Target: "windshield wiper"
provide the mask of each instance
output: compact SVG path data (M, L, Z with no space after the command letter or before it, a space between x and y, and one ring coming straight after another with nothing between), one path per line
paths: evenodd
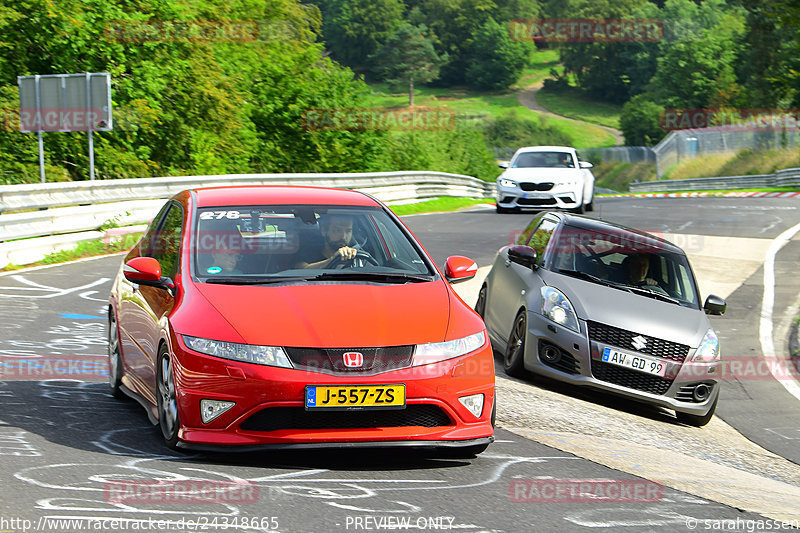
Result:
M281 277L260 277L256 278L250 277L220 277L206 278L205 283L218 284L245 285L257 285L278 283L295 281L304 282L316 277L286 276Z
M335 272L324 272L314 277L313 280L351 280L376 281L388 283L399 283L428 282L434 279L432 275L415 274L405 273L371 272L355 272L337 271Z
M645 286L626 286L625 288L632 292L664 301L676 304L681 305L680 301L667 295L663 294L652 289L650 289Z
M617 283L602 279L595 276L582 271L559 269L559 271L557 272L579 278L599 284L616 288L625 289L626 287Z

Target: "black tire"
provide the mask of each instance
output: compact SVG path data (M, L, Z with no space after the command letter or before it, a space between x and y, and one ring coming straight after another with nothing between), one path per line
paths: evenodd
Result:
M701 427L706 425L710 421L714 414L717 404L718 396L714 401L706 415L693 415L688 413L676 412L676 415L679 422L696 427Z
M504 371L510 376L520 378L525 376L524 363L525 340L527 328L527 323L525 311L521 310L515 318L511 333L504 353L503 362Z
M504 208L498 205L496 205L496 212L499 214L504 214L510 212L511 210L507 208Z
M578 214L583 214L584 212L584 206L581 202L576 208L572 209L572 212Z
M586 212L590 212L594 211L593 201L593 197L592 199L589 203L585 205L585 210Z
M117 399L125 399L126 397L121 388L121 381L123 373L123 366L121 356L117 323L113 308L109 308L108 352L109 360L109 379L110 391L113 397Z
M162 344L157 360L157 405L159 425L167 447L173 450L177 449L178 437L178 432L180 425L180 421L178 412L171 356L166 346Z
M485 318L486 295L487 291L487 287L484 283L481 288L479 292L478 298L474 308L476 312L481 318Z

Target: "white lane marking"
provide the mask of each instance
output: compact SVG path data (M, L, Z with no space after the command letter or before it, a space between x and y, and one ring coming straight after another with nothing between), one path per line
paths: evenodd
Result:
M759 337L764 358L777 360L773 337L773 311L775 292L775 277L774 268L775 258L779 250L790 241L793 236L800 231L800 223L783 232L775 238L765 254L763 285L764 285L760 323ZM800 401L800 385L795 381L778 375L776 365L769 365L770 370L778 382L791 394Z
M26 296L29 298L36 298L47 299L62 296L86 289L94 287L110 281L110 278L101 278L90 283L77 287L65 289L38 284L19 275L14 275L10 278L23 284L28 285L28 287L2 287L6 289L27 290L35 290L49 292L51 294ZM0 294L0 297L4 297L19 298L21 295Z

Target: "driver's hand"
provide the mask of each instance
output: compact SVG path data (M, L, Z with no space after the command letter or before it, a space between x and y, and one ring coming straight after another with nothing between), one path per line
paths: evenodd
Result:
M650 278L646 278L645 280L645 284L651 286L655 286L659 284L654 280L655 279Z
M338 258L342 260L351 260L355 258L357 254L357 250L354 248L346 246L342 246L344 247L339 248L332 257L331 260L332 261Z

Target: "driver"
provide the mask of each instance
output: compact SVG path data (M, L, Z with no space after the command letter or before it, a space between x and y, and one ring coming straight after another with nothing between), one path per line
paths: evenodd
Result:
M628 283L634 285L639 285L658 286L657 280L647 277L650 262L648 254L637 254L626 257L623 262L623 266L627 272L628 278Z
M559 156L559 165L565 167L572 168L573 166L571 160L570 154L566 153L561 153Z
M358 250L352 246L353 224L353 218L348 215L335 214L320 218L320 230L324 241L319 245L311 245L303 248L299 253L296 268L327 268L332 263L338 261L349 261L355 258Z

